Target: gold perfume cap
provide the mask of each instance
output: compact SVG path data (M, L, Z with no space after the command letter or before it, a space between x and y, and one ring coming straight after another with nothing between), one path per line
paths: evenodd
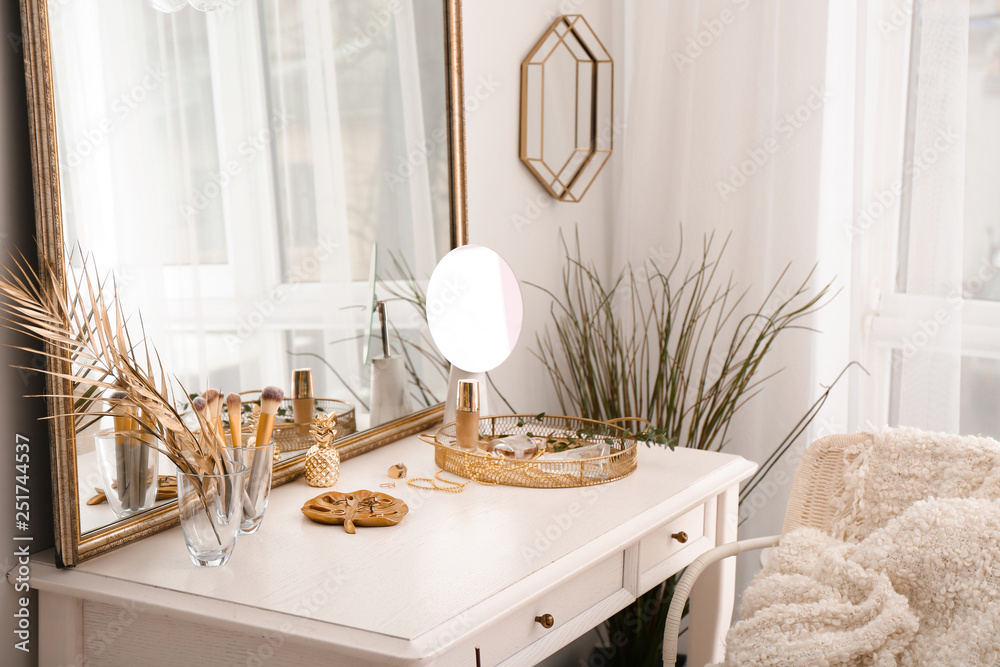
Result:
M292 399L305 398L314 398L313 379L312 370L308 368L293 370L292 385Z
M478 382L475 380L458 380L457 389L457 410L468 412L478 412L479 408Z

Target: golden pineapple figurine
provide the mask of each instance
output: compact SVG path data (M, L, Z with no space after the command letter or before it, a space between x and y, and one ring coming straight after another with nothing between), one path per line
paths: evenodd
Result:
M335 485L339 477L340 457L336 449L331 444L336 435L336 412L329 415L316 414L309 432L316 442L307 452L304 464L306 482L311 486L318 487L331 487Z

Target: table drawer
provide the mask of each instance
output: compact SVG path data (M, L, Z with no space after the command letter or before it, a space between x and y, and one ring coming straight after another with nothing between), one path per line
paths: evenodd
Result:
M551 633L559 631L560 627L595 606L623 590L624 561L622 552L618 552L515 610L504 616L484 632L477 641L482 650L483 666L495 665L505 656L510 656ZM534 619L550 614L554 623L551 628L546 628ZM466 660L463 664L471 664Z
M640 590L644 592L653 586L660 583L705 551L715 545L705 534L705 505L700 505L641 539L639 543L639 572Z

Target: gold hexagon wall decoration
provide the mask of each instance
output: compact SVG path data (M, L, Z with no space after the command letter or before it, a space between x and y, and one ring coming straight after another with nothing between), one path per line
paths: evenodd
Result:
M579 202L609 159L613 146L613 60L582 15L565 15L558 18L537 43L522 63L521 76L521 115L520 158L553 197L566 202Z

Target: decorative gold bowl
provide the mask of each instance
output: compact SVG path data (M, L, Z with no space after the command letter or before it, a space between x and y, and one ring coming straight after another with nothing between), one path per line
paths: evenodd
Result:
M479 447L476 451L461 449L456 445L456 423L452 422L438 429L431 444L435 444L435 463L445 471L485 484L497 484L536 488L560 488L599 485L620 479L635 471L637 464L637 439L635 433L615 424L582 418L553 415L515 415L484 416L479 423ZM534 440L540 449L532 458L518 460L491 454L485 448L491 441L513 435L526 435ZM602 455L571 458L552 456L597 445L605 451Z

